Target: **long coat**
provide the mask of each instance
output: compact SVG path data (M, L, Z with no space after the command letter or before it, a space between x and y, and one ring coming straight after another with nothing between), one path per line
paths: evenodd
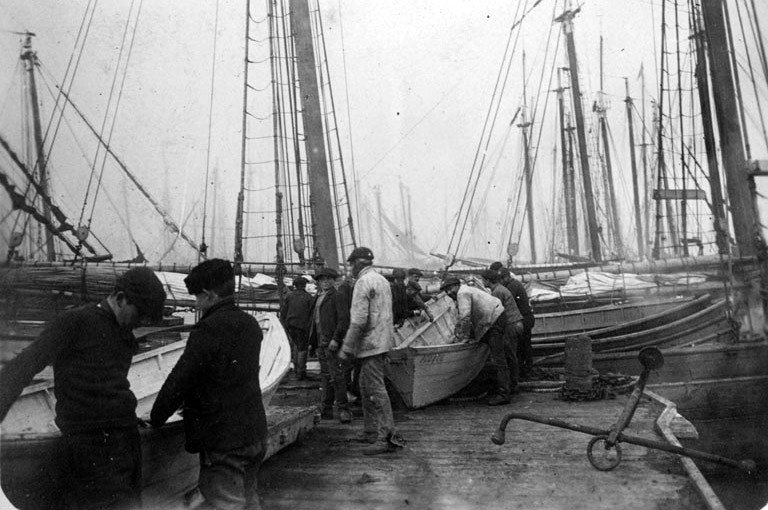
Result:
M233 298L226 298L207 311L191 332L184 352L166 380L152 408L151 419L152 426L161 426L183 403L188 451L225 451L266 441L267 425L259 378L260 352L263 335L257 320L237 307Z

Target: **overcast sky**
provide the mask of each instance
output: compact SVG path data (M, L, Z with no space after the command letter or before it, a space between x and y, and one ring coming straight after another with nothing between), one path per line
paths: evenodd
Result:
M320 2L345 160L359 180L359 200L370 207L376 185L381 189L385 207L393 221L401 221L400 181L411 191L415 239L423 249L444 252L475 156L510 31L516 52L494 140L489 146L484 180L477 193L478 209L466 255L497 258L504 252L510 196L515 198L522 158L520 128L508 126L522 100L522 49L525 53L529 104L541 97L537 115L543 116L543 93L550 85L545 51L561 36L552 16L562 12L562 1L543 0L514 31L511 25L535 2L437 0L376 2L375 1ZM194 238L200 239L207 148L216 3L209 1L143 2L119 111L110 143L126 164ZM599 37L604 36L604 87L609 107L609 121L616 147L627 147L623 77L629 77L633 97L641 98L638 70L645 67L648 100L658 95L657 60L661 4L654 0L585 0L574 23L585 109L589 113L599 87ZM235 200L239 181L242 114L244 2L221 0L218 7L209 179L218 183L210 188L208 225L217 224L216 235L206 234L214 256L232 257ZM0 133L20 148L19 123L18 58L20 37L9 31L35 31L34 45L52 83L63 78L88 1L34 1L8 0L0 8ZM95 11L71 96L96 127L101 127L130 1L101 2ZM164 262L190 262L191 253L180 240L170 252L168 236L158 236L164 224L110 168L100 203L112 202L121 215L95 212L92 227L105 238L127 229L155 263L165 253ZM52 189L72 219L82 216L82 191L88 178L80 150L93 159L96 147L76 124L81 149L63 123L51 159ZM535 180L537 225L544 239L552 228L553 206L559 199L553 192L554 126L537 139L538 156ZM627 151L617 155L617 194L627 214L632 200ZM753 158L768 158L758 130L752 130ZM378 236L368 231L364 222L361 241L377 248ZM682 45L687 50L687 11L681 11ZM117 259L132 257L129 243L114 251ZM521 258L527 256L527 239L521 235ZM553 93L546 116L555 118ZM253 77L253 85L266 84L264 75ZM765 95L765 78L760 78L758 91ZM253 17L259 20L262 3L258 2ZM632 231L627 224L623 236L631 241ZM546 240L537 241L539 254L544 251ZM752 115L753 129L759 117Z

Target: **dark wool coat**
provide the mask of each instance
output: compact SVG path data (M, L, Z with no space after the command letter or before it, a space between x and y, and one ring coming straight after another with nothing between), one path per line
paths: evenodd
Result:
M350 307L346 293L332 288L327 291L319 307L320 327L324 338L319 338L317 329L314 320L318 297L316 296L312 304L310 316L311 325L310 330L310 344L325 347L330 341L334 339L338 341L340 346L343 342L344 336L349 325L350 317L349 311Z
M259 379L260 352L263 335L257 320L237 307L233 298L226 298L209 309L192 330L184 352L165 382L152 408L151 419L152 426L161 426L183 403L188 450L192 452L201 451L225 451L266 441L267 425Z
M53 366L56 402L56 424L63 433L74 433L107 428L136 426L136 398L130 389L127 374L138 345L131 331L120 326L108 303L105 299L99 304L89 304L63 314L51 320L37 340L5 365L0 373L0 420L4 417L25 386L31 382L34 376L49 364Z

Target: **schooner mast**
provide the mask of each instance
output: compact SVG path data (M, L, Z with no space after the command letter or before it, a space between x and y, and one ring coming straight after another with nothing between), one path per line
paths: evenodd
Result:
M37 57L36 52L32 50L32 38L35 34L27 32L21 57L24 60L29 82L29 90L33 121L33 128L36 151L36 163L38 182L44 196L42 202L43 214L47 225L51 225L51 213L49 205L46 199L49 195L48 190L48 180L44 147L39 108L39 100L37 92L35 70L37 63ZM47 261L55 261L56 256L53 238L53 234L46 227L45 232L45 241Z
M560 129L561 160L562 168L566 226L568 255L577 255L579 251L577 215L576 217L575 180L572 159L570 127L570 122L566 123L566 117L564 99L564 89L561 80L561 72L568 68L558 68L558 86L556 90L558 101L558 110Z
M330 183L317 77L315 69L315 55L307 0L290 0L292 26L298 63L298 77L303 108L302 115L305 131L305 139L308 168L313 231L316 251L326 266L335 268L339 266L333 208L330 191Z
M535 264L537 260L535 242L535 222L533 213L532 184L532 176L533 170L531 165L529 131L531 123L527 116L527 101L526 97L527 93L526 85L525 62L525 51L522 55L523 73L523 99L522 118L518 126L522 131L524 148L524 171L526 195L526 212L528 221L531 262Z
M726 179L726 183L736 243L742 256L755 254L755 241L759 235L749 187L743 139L736 102L736 93L733 80L733 71L728 53L728 48L723 10L724 6L723 0L700 0L706 36L708 41L707 48L711 65L710 70L715 100L715 110L719 131L719 139Z
M576 119L576 127L585 199L585 206L587 218L587 228L589 236L592 258L598 262L602 261L602 256L596 214L591 176L590 172L582 105L578 69L573 32L573 19L580 9L578 8L574 10L568 9L554 20L562 24L562 30L566 37L568 59L569 63L573 106Z

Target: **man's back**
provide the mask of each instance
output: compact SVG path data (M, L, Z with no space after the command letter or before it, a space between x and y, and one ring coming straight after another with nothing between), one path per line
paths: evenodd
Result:
M287 326L302 329L308 329L312 305L314 300L312 296L302 288L291 291L287 296L281 313L281 319Z
M518 309L516 302L511 292L503 285L497 283L492 285L491 291L491 295L499 299L504 307L505 313L509 322L512 323L522 320L522 315Z
M480 340L485 333L504 311L504 307L499 299L481 289L467 285L462 285L457 294L457 304L459 320L466 319L470 319L472 324L476 340Z
M105 301L98 305L90 304L65 313L53 319L36 341L5 366L0 377L1 386L0 410L3 417L21 391L43 367L49 364L53 365L56 397L56 423L64 432L75 432L115 426L133 426L136 422L136 401L126 377L137 345L131 331L120 327Z
M515 278L510 277L505 285L506 287L512 294L519 310L522 315L528 315L533 313L532 307L530 305L529 297L523 283Z
M200 421L202 445L211 450L227 450L260 442L266 439L266 417L261 395L259 376L260 350L263 335L256 319L238 308L230 297L208 310L192 331L183 355L169 376L156 400L152 413L152 423L163 423L183 402L188 413L197 415Z

